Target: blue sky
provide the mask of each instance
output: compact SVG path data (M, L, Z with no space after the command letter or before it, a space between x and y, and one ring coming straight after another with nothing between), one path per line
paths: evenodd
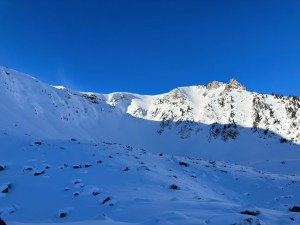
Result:
M0 64L21 71L28 73L49 84L64 85L76 90L106 93L116 91L127 91L148 94L163 93L179 86L205 84L213 80L226 82L233 76L250 90L266 93L276 92L288 95L300 95L300 1L296 0L175 0L150 0L146 1L110 0L103 1L89 0L0 0Z

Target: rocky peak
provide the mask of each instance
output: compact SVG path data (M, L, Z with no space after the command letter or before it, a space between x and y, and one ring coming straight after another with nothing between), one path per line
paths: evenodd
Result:
M214 81L212 82L207 85L207 89L210 90L219 88L222 84L223 83L216 81Z
M241 84L235 79L230 79L230 81L226 86L225 90L229 90L228 91L232 89L235 89L246 90L246 87Z

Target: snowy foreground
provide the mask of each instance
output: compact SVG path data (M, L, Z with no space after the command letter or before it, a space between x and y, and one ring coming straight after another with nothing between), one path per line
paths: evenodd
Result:
M97 225L139 224L146 225L167 224L228 225L300 225L300 98L295 96L266 95L248 91L234 79L227 84L214 81L206 86L195 86L178 88L164 94L151 96L128 93L99 94L78 92L62 87L53 87L25 74L0 66L0 216L10 225Z
M113 143L82 143L77 140L67 140L55 141L41 140L37 141L29 137L17 141L8 134L1 134L1 143L6 143L0 147L6 150L1 155L2 166L6 168L0 172L2 187L2 191L6 184L10 184L9 192L0 194L0 209L1 215L10 225L33 224L50 224L59 223L71 225L94 224L267 224L300 224L300 213L290 212L289 208L300 203L300 171L290 171L288 164L294 162L266 162L266 165L281 167L282 175L262 171L249 167L194 158L178 157L165 154L155 154L142 149L138 149ZM246 215L252 213L256 215Z

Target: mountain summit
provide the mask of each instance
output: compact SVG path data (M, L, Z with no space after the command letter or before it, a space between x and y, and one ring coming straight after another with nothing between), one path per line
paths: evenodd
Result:
M235 89L246 90L246 87L239 83L236 79L232 78L232 80L231 78L228 84L226 84L216 81L214 81L210 83L207 85L207 89L210 90L218 88L225 85L225 88L228 92L231 89Z

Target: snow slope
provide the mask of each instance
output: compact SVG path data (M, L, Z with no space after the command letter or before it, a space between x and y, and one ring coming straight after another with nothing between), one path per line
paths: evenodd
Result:
M17 140L9 135L1 135L2 151L1 160L6 169L0 172L2 184L12 184L8 192L0 194L0 212L2 217L11 224L21 224L13 221L17 221L29 224L82 222L82 224L94 224L90 221L99 224L227 224L250 224L245 220L252 218L254 224L300 224L300 214L289 212L289 208L299 203L300 177L291 171L284 175L270 173L245 166L236 165L224 162L154 153L139 149L114 143L102 142L97 143L93 142L87 143L72 140L64 141L42 140L36 143L32 137L26 137ZM259 211L259 216L244 215L240 213L246 211ZM279 162L276 166L284 168L286 165ZM61 213L66 213L66 217L60 219Z
M299 204L300 161L299 98L274 95L267 95L250 92L235 80L231 80L229 84L213 82L205 86L196 86L176 88L168 93L153 96L119 92L110 94L85 93L77 92L61 86L50 86L30 76L4 67L0 67L0 142L1 146L0 169L0 216L13 225L47 224L167 224L299 224L300 219L299 214L289 211L290 207ZM246 210L254 212L259 211L258 216L240 214Z

